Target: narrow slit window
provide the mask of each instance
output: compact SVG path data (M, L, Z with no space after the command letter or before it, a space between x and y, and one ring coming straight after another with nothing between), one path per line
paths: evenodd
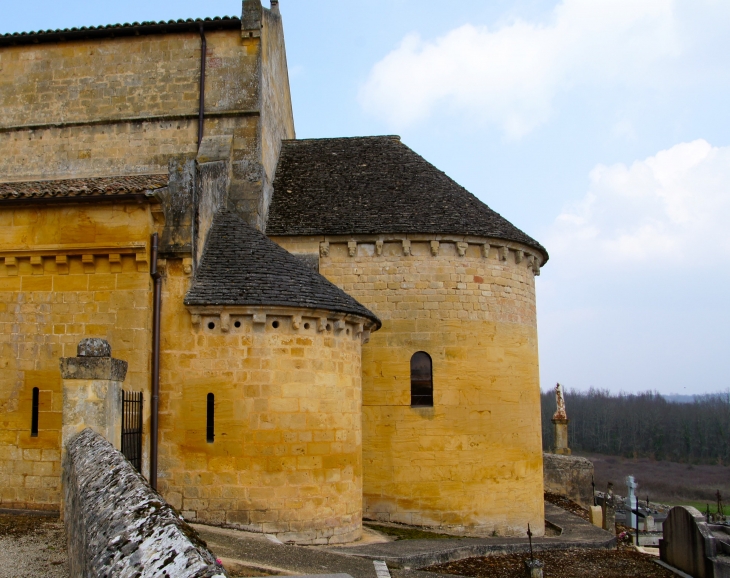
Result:
M425 352L419 351L412 356L410 364L411 376L411 407L433 407L433 387L432 358Z
M213 393L209 393L207 396L207 416L206 439L208 443L213 443L215 435L215 426L214 422L215 418L215 398Z
M31 427L31 437L38 437L39 417L39 388L35 387L32 391L32 404Z

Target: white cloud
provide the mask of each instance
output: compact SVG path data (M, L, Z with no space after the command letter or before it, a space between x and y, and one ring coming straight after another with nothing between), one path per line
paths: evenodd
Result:
M622 120L615 123L612 128L612 135L616 138L632 141L636 140L636 132L633 125L634 124L627 120Z
M519 19L493 30L481 26L465 25L432 42L425 41L416 34L408 35L397 48L375 65L360 92L360 102L366 110L399 128L425 120L441 109L462 113L470 122L498 124L510 138L519 138L550 118L553 98L561 91L582 83L599 84L636 81L660 58L679 53L672 0L564 0L554 9L549 22L533 23Z
M639 263L643 265L669 267L690 262L701 265L715 264L719 267L730 254L730 236L727 231L730 214L730 147L713 147L706 140L678 144L644 160L634 162L630 167L623 164L596 166L591 173L589 191L580 202L568 208L556 219L546 244L556 261L572 261L592 256L593 263Z

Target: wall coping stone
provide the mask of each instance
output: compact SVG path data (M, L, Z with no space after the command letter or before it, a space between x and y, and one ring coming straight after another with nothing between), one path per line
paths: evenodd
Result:
M173 508L162 498L118 451L100 435L87 428L68 442L63 466L64 509L69 555L70 575L92 578L106 576L135 576L140 578L164 576L179 578L226 578L226 574L204 542Z
M126 376L128 365L127 361L116 359L109 357L73 357L73 358L60 358L60 367L63 379L88 380L107 380L123 382Z

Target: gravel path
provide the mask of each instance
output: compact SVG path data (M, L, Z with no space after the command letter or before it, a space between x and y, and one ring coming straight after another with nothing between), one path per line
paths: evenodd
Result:
M32 516L0 514L0 578L68 578L65 530L58 518L41 516Z

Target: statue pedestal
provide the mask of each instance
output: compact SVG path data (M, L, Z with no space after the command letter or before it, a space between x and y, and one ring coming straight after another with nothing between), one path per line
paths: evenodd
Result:
M554 445L552 453L562 455L571 455L571 451L568 445L568 428L569 420L566 418L553 418L552 422L554 426Z

